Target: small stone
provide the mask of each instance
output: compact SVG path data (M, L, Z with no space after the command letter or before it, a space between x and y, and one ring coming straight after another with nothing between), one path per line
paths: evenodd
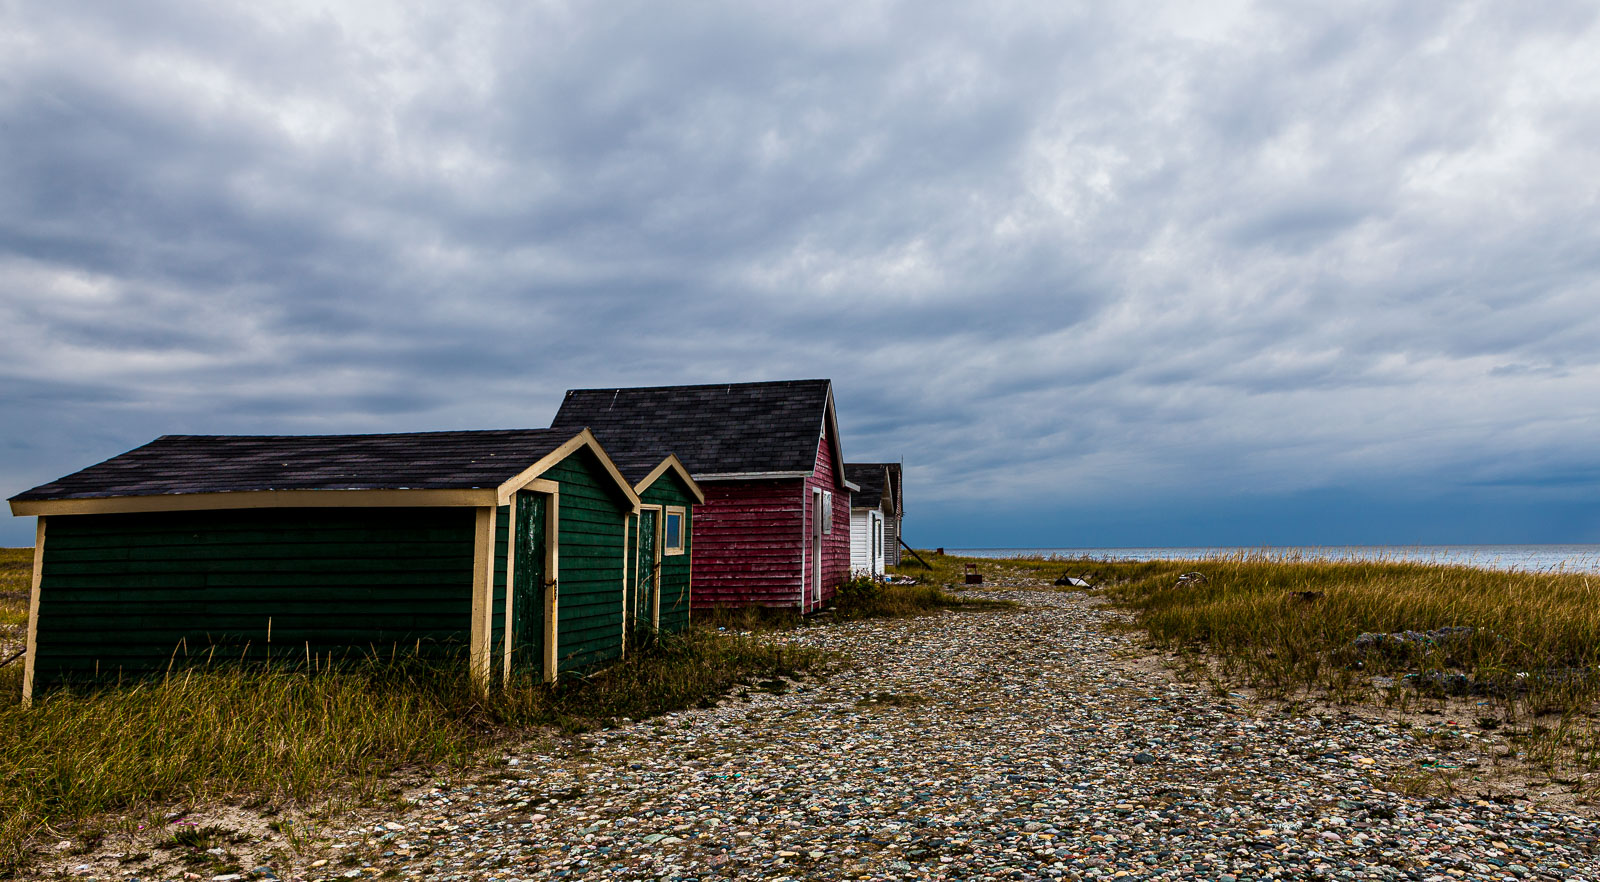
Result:
M415 807L390 855L362 873L416 882L645 879L861 878L996 880L1283 879L1291 875L1337 882L1365 877L1378 864L1407 867L1384 880L1574 879L1592 864L1600 829L1593 819L1528 802L1394 793L1375 779L1375 769L1460 769L1468 760L1434 736L1471 742L1472 729L1436 719L1408 729L1354 707L1336 714L1284 712L1275 699L1214 692L1209 684L1121 663L1145 655L1139 636L1122 629L1127 613L1082 594L1007 576L1002 569L986 581L1019 608L901 620L807 621L788 631L741 632L743 638L839 653L854 666L777 693L750 687L748 694L551 743L518 748L528 772L465 786L436 782L408 797ZM394 829L374 810L344 855ZM344 870L324 863L305 877L322 882ZM1127 765L1162 765L1142 774Z

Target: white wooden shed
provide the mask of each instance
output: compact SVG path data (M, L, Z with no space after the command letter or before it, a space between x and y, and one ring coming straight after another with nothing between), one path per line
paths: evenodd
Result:
M883 463L845 463L846 480L860 487L851 497L850 532L852 573L880 577L885 574L886 554L886 539L884 501L889 482L888 468Z

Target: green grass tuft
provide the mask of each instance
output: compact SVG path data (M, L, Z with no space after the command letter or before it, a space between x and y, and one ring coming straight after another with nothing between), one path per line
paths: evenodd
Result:
M1473 688L1472 700L1494 716L1480 716L1480 729L1539 718L1522 752L1536 764L1553 772L1600 773L1600 576L1592 573L1497 571L1457 565L1391 561L1325 561L1256 552L1195 560L1122 562L1087 559L1015 559L979 561L981 567L1052 581L1062 575L1078 576L1102 588L1113 603L1133 613L1133 627L1147 633L1153 645L1187 656L1193 670L1218 679L1214 685L1243 684L1277 697L1396 704L1444 698L1428 684L1442 678ZM1434 630L1449 627L1472 628L1470 635L1436 644L1414 644L1378 652L1358 650L1351 644L1359 634ZM954 571L965 561L959 558L929 558ZM1179 579L1194 571L1201 579Z
M41 835L104 813L202 799L247 796L256 800L305 802L333 795L367 800L386 792L385 776L403 766L462 766L478 760L500 737L551 725L575 733L624 717L639 718L709 702L738 685L830 669L832 657L818 650L697 629L664 639L606 670L554 687L525 680L481 697L457 666L448 670L414 664L386 664L322 674L227 667L180 672L158 681L117 689L51 692L29 710L19 706L20 672L2 670L6 699L0 709L0 875L27 866Z
M20 632L26 625L31 587L33 548L0 548L0 643L11 641L21 642Z
M835 597L834 617L840 620L849 620L873 618L900 618L925 614L947 609L1009 608L1015 605L1008 602L957 597L947 592L938 584L895 585L877 581L867 577L856 577L840 586Z

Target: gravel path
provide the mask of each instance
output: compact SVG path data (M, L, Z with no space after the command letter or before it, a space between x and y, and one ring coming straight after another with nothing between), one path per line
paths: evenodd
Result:
M1395 726L1347 716L1293 716L1235 695L1224 698L1125 660L1138 654L1132 638L1100 628L1113 615L1082 594L1028 590L1004 594L1025 606L1015 611L950 613L913 620L815 626L778 636L853 655L858 668L825 680L591 734L583 749L560 755L520 754L497 780L418 792L413 809L382 825L347 832L348 857L309 872L334 878L382 873L433 879L1047 879L1122 878L1545 879L1600 880L1600 828L1583 818L1465 796L1444 800L1402 795L1384 783L1463 760Z

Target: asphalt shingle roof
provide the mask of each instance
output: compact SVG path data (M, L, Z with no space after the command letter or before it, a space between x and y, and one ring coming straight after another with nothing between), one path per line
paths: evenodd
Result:
M352 435L292 436L167 436L93 466L11 497L15 501L273 490L468 489L497 487L576 435L576 431L533 429Z
M639 463L652 458L651 469L669 453L676 454L692 475L774 472L812 472L832 388L828 379L680 386L569 390L551 426L572 431L588 427L617 462Z
M844 470L846 480L859 486L860 490L852 493L851 507L866 508L880 507L884 491L887 472L886 463L845 463Z
M636 485L666 458L666 453L658 454L654 452L640 452L636 451L628 454L614 455L612 460L624 478L631 485Z

